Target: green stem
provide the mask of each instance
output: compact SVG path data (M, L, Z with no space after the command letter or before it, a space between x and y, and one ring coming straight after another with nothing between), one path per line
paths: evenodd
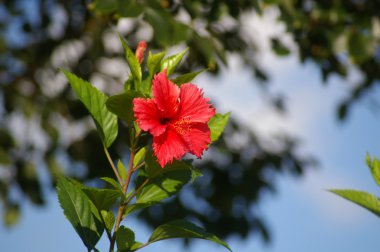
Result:
M138 169L145 165L145 161L142 162L136 166L133 170L133 172L137 171Z
M114 164L106 147L104 147L104 150L108 160L114 172L117 179L121 186L122 184L123 183L121 178Z
M122 204L125 206L127 206L131 201L143 188L149 181L149 179L148 177L135 192L127 199L125 203Z
M123 192L125 195L127 191L131 180L132 175L134 171L133 162L135 154L135 145L137 142L139 135L139 133L135 138L135 139L131 141L131 152L130 159L127 176L125 182L119 184L123 185ZM113 252L114 247L116 238L116 233L119 228L121 222L123 218L123 214L127 205L123 204L122 203L119 207L114 231L111 241L110 248L109 252Z

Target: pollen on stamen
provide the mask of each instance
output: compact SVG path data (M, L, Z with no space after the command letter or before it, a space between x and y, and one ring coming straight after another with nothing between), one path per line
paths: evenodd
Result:
M174 125L173 125L176 130L179 134L183 134L190 131L191 130L190 121L185 119L181 119L183 120L180 120L174 123Z

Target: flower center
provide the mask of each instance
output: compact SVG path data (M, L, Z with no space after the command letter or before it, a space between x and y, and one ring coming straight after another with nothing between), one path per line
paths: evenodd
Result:
M161 118L160 121L160 123L165 125L166 124L171 120L168 118Z

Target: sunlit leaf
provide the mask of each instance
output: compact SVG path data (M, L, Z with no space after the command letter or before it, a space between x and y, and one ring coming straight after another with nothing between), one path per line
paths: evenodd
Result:
M366 156L366 160L367 164L370 169L372 176L377 184L380 186L380 161L375 157L372 161L371 158L368 153Z
M188 48L185 49L185 50L177 54L171 56L165 59L161 62L161 70L162 72L165 68L167 71L167 75L169 76L175 69L180 62L181 60L188 50Z
M223 114L217 114L213 117L210 120L208 124L209 127L211 131L211 141L215 141L219 138L222 133L224 129L227 124L230 115L230 111L229 113Z
M232 251L229 246L225 242L221 240L216 236L206 231L202 228L193 224L193 223L183 220L176 220L160 226L155 229L149 239L149 243L151 243L163 240L175 238L195 238L207 240L211 241L223 246L230 251Z
M182 84L191 82L197 75L203 72L208 69L204 69L194 72L184 74L177 77L172 81L178 85L180 85Z
M142 74L141 67L139 63L137 58L134 53L128 46L124 40L123 38L119 37L122 44L125 52L125 56L128 64L130 68L133 78L135 86L135 90L139 90L139 87L141 83L142 78Z
M109 231L107 232L111 232L115 223L115 217L112 211L102 210L101 211L101 216L104 222L105 226L105 228Z
M158 202L171 196L180 191L184 185L190 181L192 177L192 167L188 164L182 161L175 161L171 164L167 165L164 169L161 168L151 155L146 155L146 161L145 168L147 176L140 176L140 182L146 179L149 179L149 183L147 183L143 189L136 195L137 199L136 203L145 203Z
M161 62L164 57L166 53L165 51L155 54L152 54L150 51L149 53L147 61L147 63L149 74L151 77L160 70Z
M144 147L140 149L135 155L133 162L133 166L135 167L142 162L145 158L145 156L147 152L147 147Z
M366 192L354 190L342 190L334 189L330 191L344 198L361 206L365 208L380 217L380 200L375 196Z
M127 176L127 172L125 167L123 163L122 164L121 160L119 160L117 166L119 174L123 181L125 181Z
M117 117L113 113L109 112L105 106L107 96L101 92L96 88L89 83L80 78L73 74L65 70L62 70L72 87L78 97L88 110L92 116L94 120L103 143L108 148L114 141L118 134L118 130Z
M58 180L57 189L58 197L60 204L64 211L65 215L72 225L82 240L85 245L89 250L94 248L96 244L99 240L103 232L103 228L99 214L96 208L86 195L77 184L66 178L62 176Z

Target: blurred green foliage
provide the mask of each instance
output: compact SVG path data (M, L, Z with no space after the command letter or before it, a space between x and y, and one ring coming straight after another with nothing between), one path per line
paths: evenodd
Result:
M127 39L129 47L135 48L142 33L154 32L148 42L148 49L161 49L182 43L189 48L188 57L181 65L180 72L189 72L206 68L216 75L220 70L220 66L227 64L227 55L234 52L261 83L267 81L269 76L260 66L258 58L254 56L257 50L257 41L244 30L244 16L254 13L261 15L268 8L277 8L279 21L285 25L287 31L293 38L301 62L311 61L320 69L324 81L332 74L346 77L351 67L357 68L363 77L353 88L350 95L337 109L340 119L346 117L352 104L361 98L378 83L380 77L379 44L380 25L379 20L380 1L363 1L270 0L243 0L237 1L223 0L185 0L181 1L165 0L114 0L110 1L58 0L4 0L0 5L0 97L1 104L0 139L0 193L5 224L10 225L16 222L22 207L22 202L27 199L38 205L43 205L45 197L44 191L54 185L59 174L64 173L87 181L100 176L112 176L105 157L97 154L102 151L102 145L95 131L91 129L85 107L74 98L58 67L69 69L87 80L102 80L105 92L121 87L129 74L117 68L124 53L110 43L120 22L128 23L118 32ZM287 172L298 177L315 162L309 157L298 154L298 141L287 134L273 140L278 148L274 149L266 146L259 135L233 117L223 136L210 151L210 157L199 164L200 168L208 167L204 177L198 180L197 186L164 205L155 207L153 211L145 211L139 215L143 221L156 226L169 220L190 217L202 223L207 230L222 237L235 234L245 237L249 234L258 232L267 241L270 236L265 222L254 208L266 191L275 191L274 178ZM279 57L288 55L293 52L283 42L281 37L272 37L269 45ZM128 154L127 147L117 140L111 147L111 156L122 159ZM273 105L282 110L284 105L280 97L270 96ZM231 140L233 136L243 136L248 140L242 145L237 145ZM128 139L128 133L123 124L119 123L120 139ZM189 195L203 204L189 204ZM223 163L212 157L223 156ZM114 70L112 75L105 76L107 71Z

